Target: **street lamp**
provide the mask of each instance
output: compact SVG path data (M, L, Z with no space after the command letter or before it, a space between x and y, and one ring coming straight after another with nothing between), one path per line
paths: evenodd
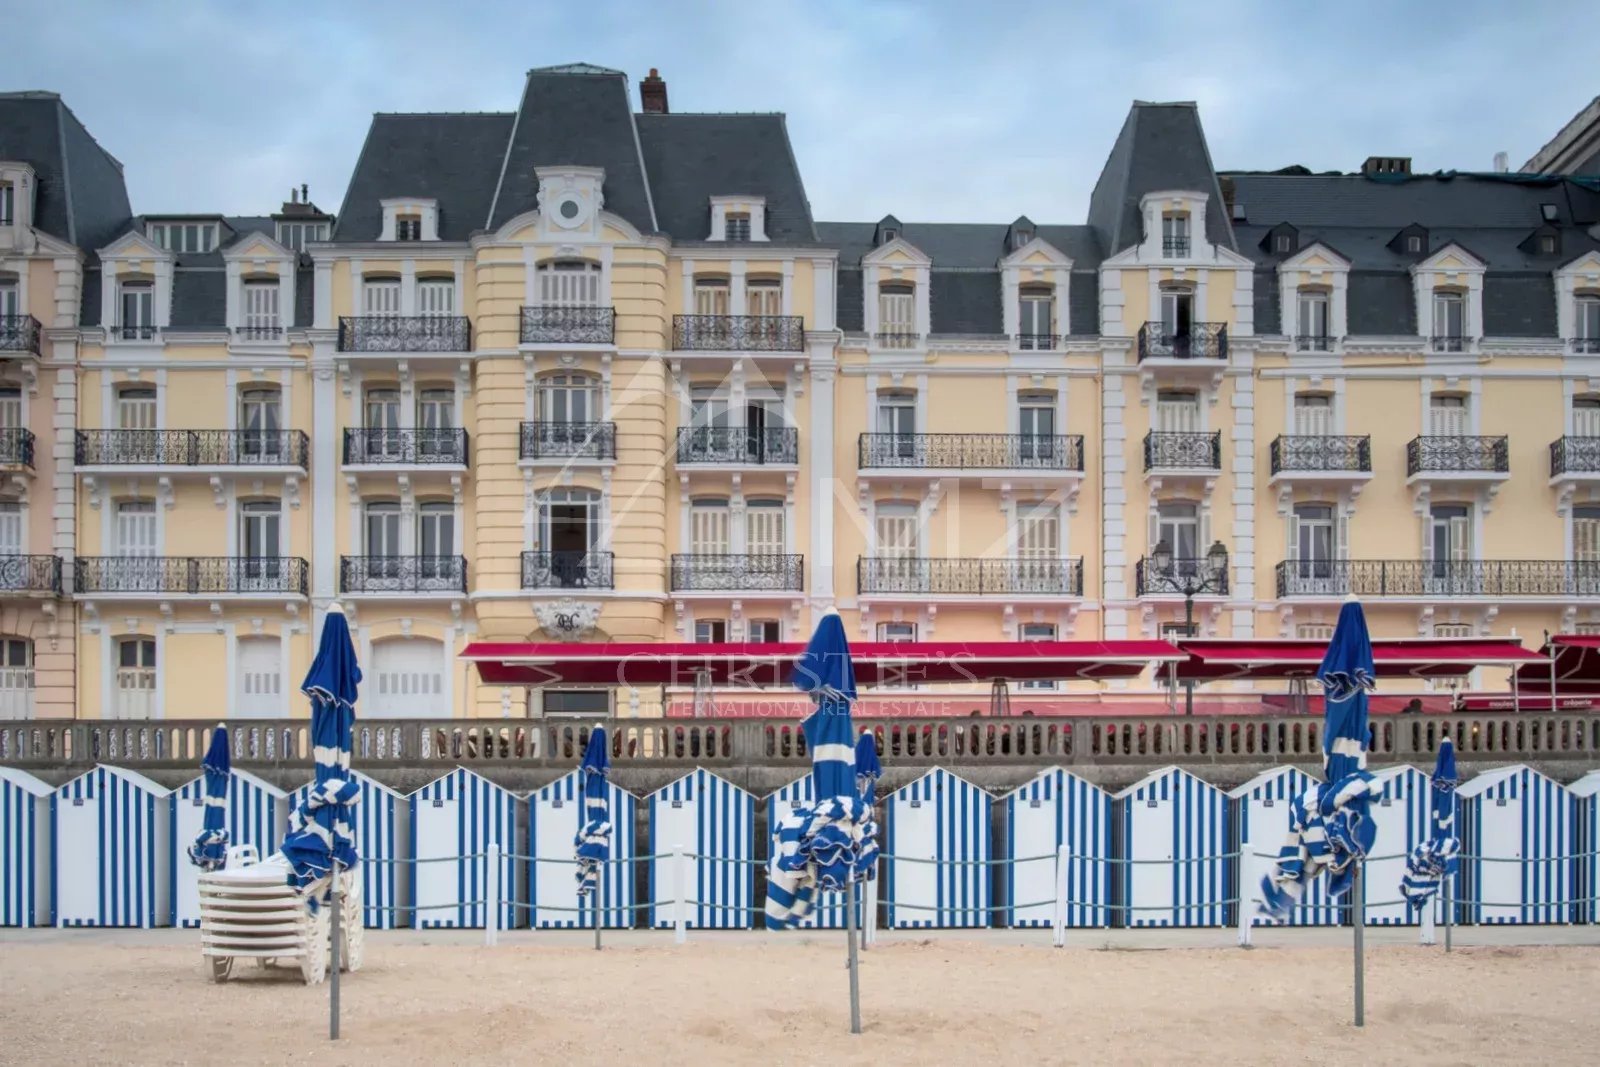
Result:
M1193 636L1195 627L1193 609L1194 596L1205 593L1226 593L1228 550L1218 541L1213 544L1201 565L1183 569L1185 573L1177 573L1170 544L1163 538L1152 551L1153 573L1150 577L1150 590L1155 591L1165 590L1178 593L1185 598L1185 636ZM1185 715L1193 715L1194 681L1185 681Z

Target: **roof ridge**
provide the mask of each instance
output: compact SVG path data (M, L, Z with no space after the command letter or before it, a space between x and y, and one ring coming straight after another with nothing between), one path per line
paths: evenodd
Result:
M769 117L786 118L787 112L783 111L701 111L657 112L637 111L634 115L666 119L696 117Z
M401 118L473 117L510 117L516 112L500 111L448 111L388 112L378 111L373 113L373 117Z

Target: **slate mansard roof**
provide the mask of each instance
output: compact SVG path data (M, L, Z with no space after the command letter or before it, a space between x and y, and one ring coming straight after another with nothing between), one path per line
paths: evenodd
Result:
M35 228L87 251L102 247L120 233L132 215L121 164L97 142L55 92L0 92L0 158L30 163L37 178Z

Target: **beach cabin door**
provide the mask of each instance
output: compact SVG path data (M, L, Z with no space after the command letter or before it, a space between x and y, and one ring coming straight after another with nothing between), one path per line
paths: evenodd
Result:
M1128 858L1140 860L1173 860L1173 804L1175 800L1166 803L1153 799L1140 800L1135 796L1129 796L1126 813L1136 854ZM1130 889L1124 895L1127 904L1134 908L1169 908L1178 902L1174 899L1172 869L1164 866L1145 866L1129 864L1124 868ZM1141 923L1154 924L1168 917L1161 912L1150 910L1131 910L1124 916L1124 925L1131 926ZM1178 918L1187 918L1189 913L1181 913Z

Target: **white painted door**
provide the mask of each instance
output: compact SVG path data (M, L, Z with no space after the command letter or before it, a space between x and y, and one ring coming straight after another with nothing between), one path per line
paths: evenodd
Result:
M442 642L422 638L387 640L373 646L372 717L377 718L449 718L454 710L444 704L444 685L445 657Z
M23 554L23 511L19 502L0 502L0 556L19 556Z
M279 305L280 288L277 282L249 282L244 285L244 307L243 324L247 332L254 331L274 331L281 325Z
M1140 800L1130 794L1126 804L1126 814L1129 821L1133 852L1129 858L1141 861L1172 861L1174 857L1174 809L1158 799ZM1169 866L1153 863L1128 864L1124 869L1130 886L1125 896L1132 907L1166 909L1177 902L1174 895L1175 884L1181 876ZM1141 922L1153 924L1165 918L1165 914L1157 911L1131 911L1125 917L1129 924Z
M428 316L451 316L455 314L455 284L453 279L429 279L419 281L417 285L417 310L419 315Z
M892 860L895 903L915 906L896 911L895 926L904 926L937 921L940 908L950 908L953 902L940 899L940 881L952 877L945 866L929 861L937 860L937 848L940 838L941 802L938 798L925 800L906 797L893 800L894 852L904 860Z
M56 797L55 832L57 842L74 842L74 847L56 847L55 909L59 922L97 922L101 913L100 901L102 874L96 849L81 845L101 840L101 805L98 797L73 797L63 794Z
M396 279L367 280L363 287L363 314L370 316L398 315L400 311L400 282Z
M1573 400L1572 435L1579 437L1600 437L1600 399L1588 397L1580 397Z
M781 503L765 502L753 502L747 506L747 552L751 555L783 555L786 551L785 511Z
M690 552L696 555L726 555L729 550L729 508L724 504L706 504L694 504L691 511Z
M1459 396L1435 396L1430 399L1430 417L1429 434L1440 436L1464 436L1470 433L1466 398Z
M126 501L118 504L116 518L116 554L123 556L152 557L158 554L156 505L151 501Z
M1171 433L1190 433L1199 431L1199 401L1195 394L1187 392L1172 392L1164 391L1158 394L1156 418L1156 428L1158 432Z
M235 710L237 716L243 718L275 718L285 715L282 682L282 646L279 638L268 636L239 638L237 652L238 688Z
M1332 435L1333 429L1331 398L1321 394L1304 394L1295 396L1294 407L1294 436L1314 437Z
M598 265L580 261L563 261L539 267L539 297L542 305L588 307L598 305L600 272Z
M730 293L729 286L724 282L701 282L696 284L694 292L695 300L695 314L703 316L727 316L729 312L729 301Z

